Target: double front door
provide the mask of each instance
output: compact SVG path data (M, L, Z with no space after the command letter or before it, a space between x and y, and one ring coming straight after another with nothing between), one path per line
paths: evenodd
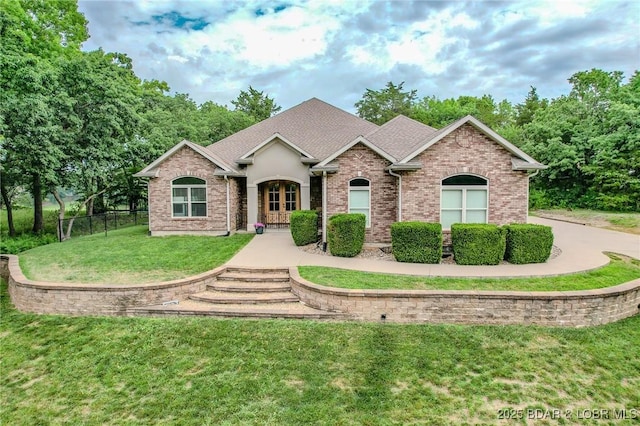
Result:
M300 192L298 183L288 181L270 181L265 184L263 188L263 215L266 226L272 225L287 226L290 222L290 216L291 212L300 209Z

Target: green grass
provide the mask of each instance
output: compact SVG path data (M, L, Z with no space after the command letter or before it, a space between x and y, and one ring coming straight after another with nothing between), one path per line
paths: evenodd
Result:
M109 232L105 238L104 233L75 238L64 242L38 247L19 254L20 264L26 277L35 280L54 282L67 282L129 284L163 281L185 277L211 270L227 261L251 240L253 234L238 234L226 237L186 236L148 237L146 226L136 226Z
M14 226L18 235L25 233L30 233L33 227L33 209L27 208L13 208L13 216ZM43 217L45 233L56 235L57 231L57 223L58 219L57 210L43 210ZM7 212L4 208L0 210L0 236L5 239L8 234Z
M571 410L573 417L565 424L585 424L575 416L578 410L640 409L640 316L597 328L573 329L515 326L400 325L392 324L259 320L217 320L205 318L107 318L36 315L19 313L10 306L4 282L1 295L0 337L2 349L0 383L0 425L71 424L96 425L268 425L513 424L498 419L499 410L509 408L517 410L550 409ZM614 424L637 424L637 419Z
M633 259L624 259L618 256L610 254L611 261L609 265L589 272L572 274L553 277L527 278L464 278L426 277L363 272L334 268L311 266L303 266L298 268L301 276L307 280L317 284L333 287L352 289L392 289L457 290L494 290L517 291L561 291L582 290L609 287L640 278L640 261Z

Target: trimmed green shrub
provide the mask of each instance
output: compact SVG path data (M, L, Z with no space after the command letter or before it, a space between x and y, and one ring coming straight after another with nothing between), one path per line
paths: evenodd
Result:
M537 224L512 224L505 227L507 230L505 259L511 263L517 264L536 263L542 263L547 261L551 254L554 238L551 227Z
M392 252L397 261L402 262L425 263L436 264L440 262L442 255L442 227L440 223L413 222L398 222L392 224L391 228L392 246Z
M335 256L344 257L353 257L361 252L364 244L366 220L366 215L359 213L352 214L337 214L330 217L327 226L327 240L330 253Z
M454 258L457 264L466 265L497 265L503 260L506 249L506 229L493 224L462 224L458 223L451 226L451 230Z
M290 228L293 239L296 246L300 246L315 243L318 238L317 223L318 225L318 216L316 210L298 210L292 212L290 216Z

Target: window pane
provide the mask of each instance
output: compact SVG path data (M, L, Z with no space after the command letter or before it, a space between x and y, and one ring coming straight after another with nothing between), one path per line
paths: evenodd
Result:
M486 211L484 210L467 210L466 215L466 222L469 223L486 223Z
M487 181L483 178L471 175L456 175L443 180L442 183L444 185L479 185L483 186L487 185Z
M457 208L462 208L462 196L463 190L442 190L442 209Z
M187 201L188 189L186 188L173 188L173 202L176 203L186 202Z
M206 189L204 188L191 188L191 201L194 202L205 202L206 200Z
M467 190L467 194L466 207L469 209L474 209L481 208L483 209L487 207L487 201L486 190Z
M198 217L202 217L206 216L206 204L204 203L193 203L191 206L191 216Z
M370 225L369 209L357 209L353 208L349 210L349 213L360 213L365 215L366 217L366 227L369 227Z
M452 224L457 223L462 223L462 214L461 210L443 210L441 213L441 223L443 229L450 229Z
M369 205L369 191L367 190L364 191L360 190L350 190L350 209L356 209L354 208L363 209L367 209L368 211Z
M207 183L203 180L198 178L192 177L182 177L184 178L179 178L174 180L173 183L175 185L204 185Z
M359 178L361 179L354 179L349 182L350 187L366 187L370 186L370 182L368 180Z
M173 216L176 217L183 217L187 216L187 204L185 203L174 203L173 206Z

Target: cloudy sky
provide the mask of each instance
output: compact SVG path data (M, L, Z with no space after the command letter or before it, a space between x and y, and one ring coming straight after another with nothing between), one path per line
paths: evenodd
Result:
M79 9L88 19L90 37L83 49L124 52L133 59L135 71L140 78L166 80L173 92L188 93L198 104L209 100L226 105L250 85L268 94L286 109L312 97L317 97L351 112L366 89L382 89L388 81L405 82L404 89L417 89L419 98L434 95L441 99L465 95L480 96L488 93L498 100L507 99L515 103L523 102L530 86L535 86L542 97L552 98L569 92L568 78L575 72L595 68L623 71L627 78L640 68L640 1L601 0L597 1L528 0L503 2L326 0L304 2L296 0L270 1L199 0L187 1L79 1Z

